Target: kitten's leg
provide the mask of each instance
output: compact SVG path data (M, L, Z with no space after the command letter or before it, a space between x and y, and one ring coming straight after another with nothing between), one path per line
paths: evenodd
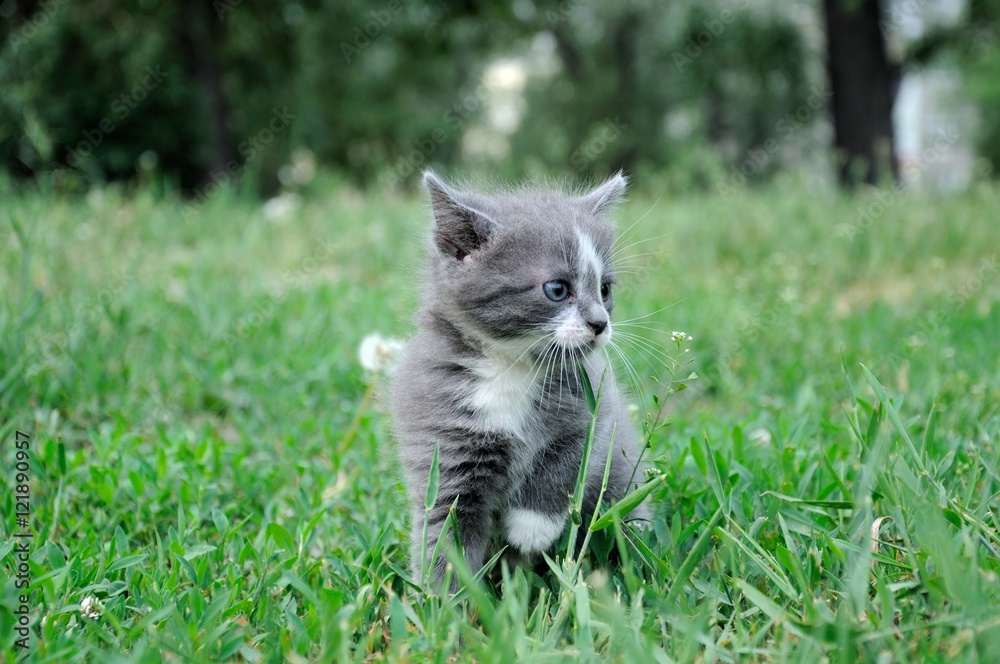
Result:
M551 443L537 455L526 478L515 495L511 498L503 523L507 541L522 554L531 554L548 550L564 530L570 508L570 498L579 470L581 451L578 439L571 436L566 440Z
M440 471L440 486L435 504L428 513L420 505L415 509L411 559L415 573L419 574L422 559L428 566L441 537L450 542L453 538L448 515L457 498L455 515L459 537L466 563L473 574L482 567L494 526L494 514L501 501L505 500L511 454L510 441L502 434L484 434L470 429L460 432L465 435L461 441L455 441L453 431L451 439L441 438ZM429 577L439 583L443 579L447 559L443 545L442 550ZM425 515L427 524L426 548L422 547ZM457 590L457 583L453 582L451 590Z
M440 588L449 561L447 546L453 541L453 530L447 518L452 503L441 501L428 513L420 506L414 510L413 519L414 526L411 536L411 561L413 578L420 579L422 560L427 573L427 581L430 586ZM462 494L456 507L456 520L465 561L472 573L477 573L484 563L486 547L494 523L490 511L484 508L474 509L469 506L473 501L468 494ZM453 573L450 591L455 592L458 588L458 582ZM425 515L428 521L426 547L423 540ZM444 538L436 559L433 554L442 538Z

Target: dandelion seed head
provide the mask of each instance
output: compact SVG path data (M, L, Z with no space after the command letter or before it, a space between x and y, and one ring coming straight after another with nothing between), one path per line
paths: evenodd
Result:
M391 371L394 367L405 343L400 339L384 337L377 333L371 333L364 338L359 348L359 362L367 371L374 372Z

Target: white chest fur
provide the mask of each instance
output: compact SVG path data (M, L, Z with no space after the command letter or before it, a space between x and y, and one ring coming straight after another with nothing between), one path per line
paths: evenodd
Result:
M514 434L523 441L529 438L532 416L536 408L535 401L540 388L538 367L514 354L512 358L497 356L484 358L472 369L479 379L468 397L467 403L477 414L482 428L490 430L502 430Z

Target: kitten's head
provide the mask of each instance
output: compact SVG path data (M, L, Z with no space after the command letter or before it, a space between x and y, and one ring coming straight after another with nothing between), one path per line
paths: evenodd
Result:
M614 271L612 263L613 226L605 215L623 195L628 184L620 172L589 193L578 195L527 189L490 194L457 191L441 182L431 171L423 177L431 200L435 220L431 288L428 294L430 309L482 343L484 348L538 358L553 350L566 351L572 356L581 356L605 344L611 336L610 314L614 303Z

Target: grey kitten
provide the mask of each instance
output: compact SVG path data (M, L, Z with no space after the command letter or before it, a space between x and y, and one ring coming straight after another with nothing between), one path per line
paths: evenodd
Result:
M404 352L392 386L393 413L408 494L413 507L411 561L415 577L431 557L456 496L459 537L470 569L477 572L491 555L507 544L525 557L550 549L565 527L584 448L589 415L576 365L582 361L596 392L607 364L600 350L612 335L614 268L611 262L614 228L604 215L623 196L627 183L620 173L587 195L577 196L548 191L523 189L490 195L453 190L428 171L424 177L435 219L428 280L418 320L419 330ZM609 370L605 383L585 492L583 516L586 525L596 508L609 447L614 436L614 450L606 501L617 501L645 479L640 462L639 439L626 414L624 401ZM424 502L433 453L440 442L440 486L436 503L428 513L427 550L421 550L425 516ZM441 555L433 571L436 580L442 579L445 561ZM633 512L633 518L649 519L645 503Z

